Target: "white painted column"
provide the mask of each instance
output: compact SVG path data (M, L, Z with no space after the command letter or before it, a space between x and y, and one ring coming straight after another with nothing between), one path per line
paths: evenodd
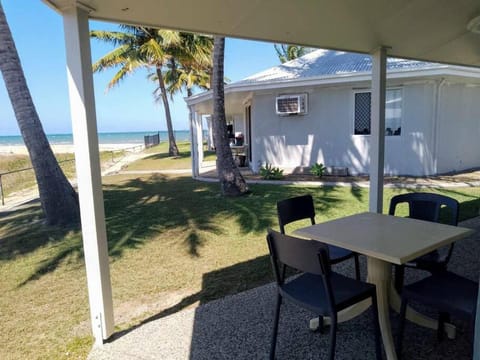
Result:
M195 178L199 176L199 170L200 168L198 154L198 149L197 138L198 140L197 132L197 128L195 122L196 121L195 114L193 111L194 108L191 106L189 107L190 139L192 169L192 177Z
M208 150L212 150L214 149L213 134L213 130L212 115L208 115L206 119L207 121L208 135L207 140Z
M97 344L100 344L112 334L114 329L113 308L108 253L100 166L94 94L88 19L88 11L74 6L64 10L63 15L66 49L68 82L77 174L84 251L92 328Z
M204 161L203 142L203 134L202 119L202 115L196 111L195 116L195 122L197 130L196 129L197 141L197 147L198 156L197 158L199 170L202 167L203 159Z
M200 175L200 170L203 160L203 142L202 121L201 114L193 111L193 107L190 107L190 122L191 144L192 172L193 179Z
M386 48L382 47L372 53L372 81L371 104L371 124L370 147L370 181L369 208L370 212L382 213L383 207L383 191L384 169L385 135L385 108L386 86Z

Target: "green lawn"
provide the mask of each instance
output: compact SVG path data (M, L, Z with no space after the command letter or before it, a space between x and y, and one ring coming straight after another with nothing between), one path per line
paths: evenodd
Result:
M190 142L179 142L177 143L180 153L179 157L168 157L168 142L162 142L160 145L148 149L145 151L151 155L139 161L130 164L124 169L129 171L138 170L168 170L187 169L191 169L191 165ZM204 161L215 161L216 157L215 153L212 151L205 151L204 156Z
M310 192L314 196L318 213L317 222L367 210L368 190L363 188L251 185L252 194L239 198L224 198L219 195L219 184L196 182L188 176L141 175L118 175L104 178L104 193L114 304L119 329L124 329L153 315L161 317L186 308L272 281L265 240L266 228L277 227L275 204L280 199ZM78 230L46 229L41 222L41 212L38 202L0 217L0 310L1 333L0 340L0 359L26 359L85 358L91 345L88 305L81 239ZM478 215L480 204L480 188L457 188L440 192L461 200L461 219ZM404 191L385 189L385 205L393 195Z

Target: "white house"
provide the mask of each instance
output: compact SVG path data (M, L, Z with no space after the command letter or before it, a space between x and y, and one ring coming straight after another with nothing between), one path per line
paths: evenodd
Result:
M372 61L370 55L322 50L316 50L302 57L259 73L225 87L225 103L228 122L233 125L233 131L244 133L249 165L253 171L258 171L260 165L268 163L290 171L308 167L316 163L322 163L326 166L348 168L349 174L368 174L370 166L370 92ZM422 176L463 170L480 166L480 69L392 58L387 59L387 78L385 138L385 174ZM212 112L212 92L206 92L186 99L191 111L194 157L194 175L198 173L202 156L199 146L202 118Z

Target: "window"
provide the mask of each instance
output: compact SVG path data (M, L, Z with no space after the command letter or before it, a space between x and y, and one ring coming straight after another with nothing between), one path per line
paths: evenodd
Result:
M355 118L354 133L355 135L366 134L370 134L370 129L371 107L371 92L360 92L355 94Z
M397 136L401 135L402 104L402 89L389 89L386 93L385 119L385 136Z
M385 136L397 136L401 135L402 104L403 98L401 89L388 89L386 93L385 120ZM355 97L354 124L354 135L369 135L371 132L370 124L371 120L371 92L356 92Z

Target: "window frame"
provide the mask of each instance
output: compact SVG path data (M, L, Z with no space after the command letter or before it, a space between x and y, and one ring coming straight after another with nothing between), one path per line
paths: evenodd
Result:
M353 90L352 95L353 108L352 115L352 127L351 132L353 136L371 136L371 117L370 120L370 132L367 134L355 134L355 122L356 94L361 93L372 93L372 91L369 87L368 89L357 89ZM392 138L399 138L403 135L404 115L403 117L404 109L404 94L403 87L398 86L396 87L390 87L386 89L386 92L391 91L399 90L401 93L401 105L400 128L401 130L399 135L388 135L387 136L385 132L385 137ZM385 126L387 119L385 116ZM386 105L385 108L386 111Z

